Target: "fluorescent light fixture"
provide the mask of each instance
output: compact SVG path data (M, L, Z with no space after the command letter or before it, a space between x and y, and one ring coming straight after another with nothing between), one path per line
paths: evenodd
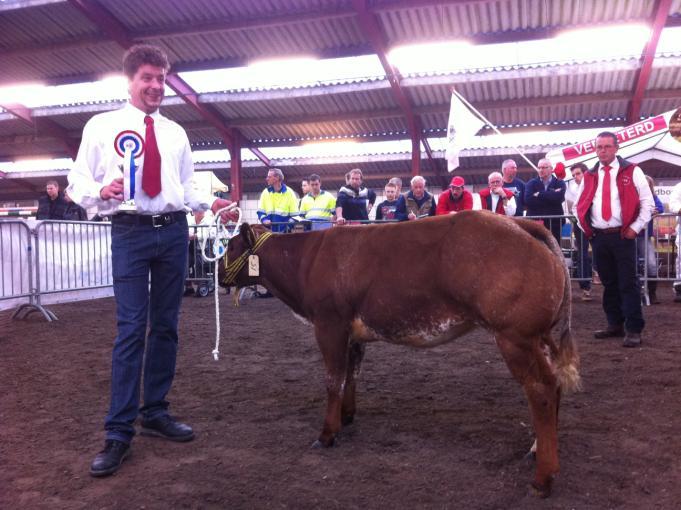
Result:
M0 103L9 103L7 104L17 103L25 106L29 106L29 102L35 97L44 92L46 87L39 83L25 83L25 84L13 86L0 87Z
M0 170L7 173L16 172L31 172L57 170L69 170L74 162L69 158L58 158L56 159L24 159L11 162L6 162L0 163Z
M322 83L355 81L369 77L384 76L384 72L378 59L375 55L319 60L307 57L256 61L245 67L229 68L179 73L181 77L195 90L201 93L232 90L271 89L275 88L308 86Z
M452 70L468 66L466 55L473 48L472 44L466 41L455 40L430 43L415 44L395 47L388 54L388 59L403 75L427 72Z
M300 83L301 77L310 76L312 72L317 59L301 57L303 58L295 58L257 61L248 65L246 72L256 84L261 87L291 87Z
M668 53L681 54L681 27L667 27L662 30L657 48L656 53Z
M192 151L192 159L195 164L202 163L206 163L220 161L230 161L229 151L225 149L213 149L211 150L196 150Z
M38 83L32 83L0 88L0 102L18 103L30 108L34 108L88 102L100 102L128 100L128 79L121 74L112 74L94 82L87 82L53 86L48 86ZM173 96L177 94L166 85L165 96Z
M553 43L543 52L551 51L555 53L559 60L569 59L574 60L601 60L619 57L633 56L640 57L644 47L651 35L651 28L644 24L616 24L564 31L552 39Z

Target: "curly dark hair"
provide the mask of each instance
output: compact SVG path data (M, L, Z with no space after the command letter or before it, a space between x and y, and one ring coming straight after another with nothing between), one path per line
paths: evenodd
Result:
M588 171L588 168L586 164L580 162L573 165L571 168L572 171L576 169L579 169L584 173Z
M163 50L156 46L145 44L139 44L131 47L126 51L123 57L123 68L124 72L129 79L133 78L139 67L146 64L162 68L167 72L170 67L167 55Z

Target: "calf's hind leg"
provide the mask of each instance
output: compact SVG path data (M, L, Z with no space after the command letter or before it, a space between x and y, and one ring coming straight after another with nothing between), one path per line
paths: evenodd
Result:
M516 342L508 338L497 335L497 343L508 366L515 379L522 385L527 397L532 417L534 429L537 437L536 442L536 457L537 461L535 479L532 485L539 495L543 497L550 495L553 478L559 472L557 429L557 416L559 396L559 389L557 381L541 349L539 339L531 341Z
M342 401L341 412L341 421L342 425L348 425L353 422L356 411L356 381L360 371L361 364L364 354L365 348L365 344L357 342L351 342L348 349L348 360L345 389Z
M337 326L343 322L337 319L326 323L315 323L315 335L322 355L326 373L327 408L322 431L317 441L313 442L313 447L328 447L332 446L341 427L341 406L346 388L346 382L348 367L348 349L349 335L347 330L342 330Z

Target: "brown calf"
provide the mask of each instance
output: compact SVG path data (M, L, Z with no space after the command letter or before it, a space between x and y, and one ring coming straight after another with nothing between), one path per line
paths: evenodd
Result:
M225 264L220 271L221 284L242 286L260 284L313 325L326 368L328 403L323 427L315 446L331 446L342 425L352 422L355 412L356 379L366 342L378 340L426 348L448 342L479 326L491 331L512 374L523 387L529 401L536 437L536 473L533 485L540 495L548 496L554 475L558 472L557 418L561 391L579 386L577 351L570 334L570 282L560 249L548 230L532 221L508 218L483 211L467 211L458 214L396 224L333 228L322 231L284 235L270 234L264 227L243 225L240 233L229 242ZM254 254L258 257L259 276L248 276L248 264L255 265Z

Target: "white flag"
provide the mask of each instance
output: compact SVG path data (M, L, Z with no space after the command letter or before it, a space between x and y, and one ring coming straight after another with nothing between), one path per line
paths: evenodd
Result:
M486 123L474 115L455 93L452 93L447 134L448 138L446 150L446 155L448 170L450 172L454 171L459 165L459 154L462 149L473 140L475 135Z

